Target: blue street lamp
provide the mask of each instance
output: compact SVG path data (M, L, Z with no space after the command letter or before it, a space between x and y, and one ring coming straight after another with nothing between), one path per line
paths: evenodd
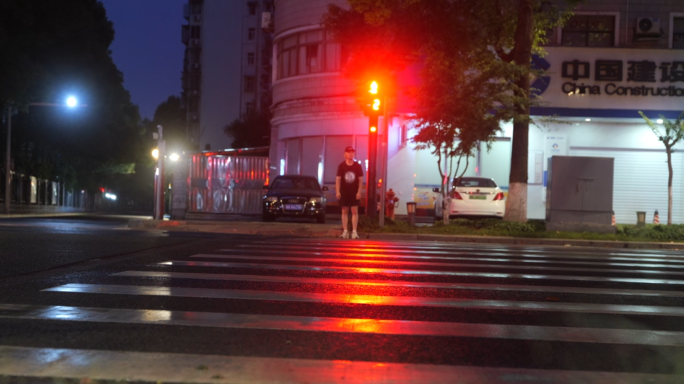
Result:
M5 173L6 180L5 181L5 214L10 215L11 183L10 165L11 157L11 120L12 108L11 104L8 104L7 113L7 137L6 150ZM55 103L29 103L28 106L40 106L63 107L73 108L78 107L88 107L84 104L79 106L77 98L69 95L63 104Z

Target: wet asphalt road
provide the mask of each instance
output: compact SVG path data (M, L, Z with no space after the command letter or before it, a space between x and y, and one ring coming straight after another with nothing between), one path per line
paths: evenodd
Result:
M264 358L275 372L290 359L326 363L340 361L398 364L409 370L422 364L448 369L485 368L496 377L492 382L508 382L509 368L518 369L518 382L576 382L579 372L622 374L635 380L647 375L652 382L683 382L684 372L684 257L675 252L431 243L414 243L301 239L130 231L118 218L97 219L52 219L34 227L39 221L0 221L0 239L3 245L0 261L0 346L40 351L60 349L75 351L168 353L201 356ZM380 381L381 377L348 367L338 377L339 366L326 366L338 382ZM205 382L226 382L236 372L228 370ZM168 371L156 379L172 383L181 373ZM403 380L418 383L426 379L415 371ZM0 363L0 378L22 377L5 371ZM440 377L435 381L453 382L453 373ZM593 382L609 382L610 376L597 376ZM133 371L120 377L137 377Z

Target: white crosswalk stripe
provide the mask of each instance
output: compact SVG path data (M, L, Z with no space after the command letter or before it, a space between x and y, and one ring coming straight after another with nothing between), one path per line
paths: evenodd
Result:
M591 352L592 348L667 351L671 371L629 367L619 360L612 369L600 370L578 358L572 362L553 362L544 367L510 368L505 359L486 363L484 358L461 364L426 363L421 359L351 361L332 357L313 359L305 357L214 355L60 348L34 348L0 344L0 377L34 372L37 376L80 377L107 380L288 383L311 382L342 383L368 382L569 383L684 383L684 365L669 360L684 356L684 325L679 325L684 314L684 257L675 252L641 251L608 251L597 253L589 249L482 246L452 244L359 242L314 240L285 240L245 243L238 246L119 271L108 276L108 283L69 282L42 289L46 299L60 304L0 304L0 319L51 322L59 325L78 323L243 331L286 332L328 336L334 342L373 334L408 344L422 338L435 345L498 343L533 358L533 348L520 343L552 343L560 357L563 349ZM162 309L149 303L156 297L178 304L172 309ZM211 366L211 372L198 372L188 367ZM96 305L64 305L66 299ZM129 305L108 305L114 297ZM358 316L365 313L385 316L381 318ZM310 316L311 312L329 314Z

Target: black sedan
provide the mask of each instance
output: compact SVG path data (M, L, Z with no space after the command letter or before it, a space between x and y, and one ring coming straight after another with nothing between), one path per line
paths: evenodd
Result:
M267 192L263 198L262 211L262 217L263 221L273 221L279 217L298 217L316 219L318 223L325 223L325 212L326 200L322 191L329 190L325 186L321 188L316 178L308 176L300 176L288 175L286 176L277 176L268 188Z

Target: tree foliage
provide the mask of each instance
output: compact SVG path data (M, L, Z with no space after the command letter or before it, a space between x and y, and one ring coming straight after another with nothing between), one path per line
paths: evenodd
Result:
M224 133L233 138L231 148L246 148L261 147L270 145L270 128L271 113L267 110L248 113L237 119L232 122L224 128Z
M0 65L0 104L13 106L12 150L16 171L51 179L60 178L80 187L92 190L108 183L126 182L119 175L130 174L143 156L148 156L137 106L131 103L129 93L123 86L123 76L112 61L109 47L114 37L114 30L101 3L95 0L66 0L60 1L10 0L0 2ZM30 103L48 103L61 104L68 93L76 95L80 103L88 106L68 110L62 107L34 106Z
M639 111L640 114L652 131L665 147L667 156L668 172L668 215L667 224L672 226L673 190L672 192L673 178L672 154L674 151L673 147L684 138L684 111L675 121L671 121L662 116L660 116L663 121L662 128L647 117L643 112Z
M415 137L419 149L429 149L438 156L441 174L444 160L469 155L477 143L490 140L503 121L512 121L514 125L514 143L510 183L527 182L527 139L529 120L529 106L539 101L529 96L529 79L533 72L530 63L532 53L543 54L540 44L546 42L546 31L568 18L568 13L560 13L553 7L542 8L542 4L550 4L539 0L349 0L350 10L331 5L323 20L349 54L344 73L360 82L371 73L395 73L416 62L421 66L422 83L412 91L417 102L416 116L421 130ZM517 211L514 221L526 221L526 209ZM447 179L443 179L443 194ZM518 217L522 211L525 217Z
M152 131L156 131L158 125L162 125L164 138L167 143L166 145L167 149L182 150L188 150L186 130L186 112L182 105L181 98L172 94L165 101L158 105L155 111L151 127Z

